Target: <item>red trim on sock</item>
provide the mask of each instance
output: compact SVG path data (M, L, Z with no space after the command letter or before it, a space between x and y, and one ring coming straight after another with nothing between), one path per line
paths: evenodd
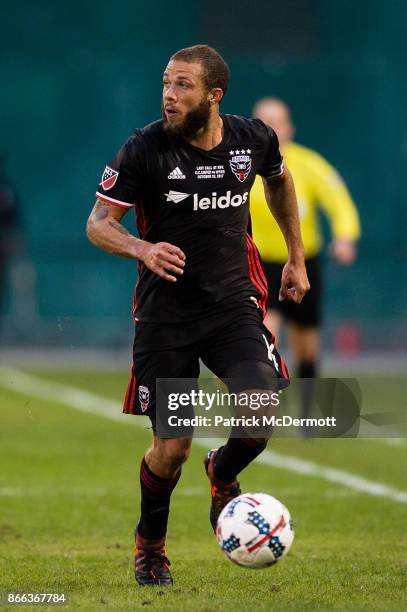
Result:
M176 475L171 478L165 478L158 476L151 471L143 457L140 468L140 478L143 484L149 489L157 493L171 493L175 487L180 477L181 469L179 471Z

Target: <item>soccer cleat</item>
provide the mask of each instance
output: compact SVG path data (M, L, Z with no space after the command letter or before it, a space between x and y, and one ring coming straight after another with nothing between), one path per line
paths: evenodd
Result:
M169 570L170 562L165 554L165 538L157 540L152 540L144 538L136 533L135 553L135 579L140 586L153 585L164 586L173 584L173 580Z
M219 515L228 502L241 494L240 483L236 480L226 483L216 478L214 474L214 465L217 453L221 449L212 449L207 455L204 460L205 469L211 485L211 493L212 497L209 517L213 529L216 534L216 528Z

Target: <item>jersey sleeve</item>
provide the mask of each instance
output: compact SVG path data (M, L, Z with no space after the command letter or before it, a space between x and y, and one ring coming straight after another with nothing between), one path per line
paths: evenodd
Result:
M277 136L273 129L259 120L257 120L263 129L263 136L265 144L265 149L263 163L257 173L265 178L269 178L283 175L284 169L283 159L279 149L279 144Z
M357 208L344 182L336 170L323 158L315 153L310 160L311 164L309 174L314 183L314 189L319 206L324 211L328 218L334 238L355 241L359 239L361 234L359 217Z
M99 199L105 202L124 208L130 208L134 206L139 195L145 174L145 165L146 166L143 142L140 129L136 131L121 148L115 156L104 169L96 194Z

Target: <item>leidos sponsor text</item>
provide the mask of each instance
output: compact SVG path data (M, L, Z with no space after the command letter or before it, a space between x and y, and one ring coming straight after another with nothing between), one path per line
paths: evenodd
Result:
M228 206L238 207L245 203L247 200L249 192L245 192L242 194L236 194L232 196L231 192L229 189L225 195L220 196L215 192L213 192L211 197L205 197L199 198L199 196L196 192L193 196L193 210L195 211L199 210L216 209L216 208L223 209L230 207Z

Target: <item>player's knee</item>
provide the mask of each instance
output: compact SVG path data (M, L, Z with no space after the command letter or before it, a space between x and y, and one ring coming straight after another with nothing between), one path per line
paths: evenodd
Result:
M248 389L252 389L255 383L256 389L266 390L275 388L275 381L277 378L277 373L273 367L268 363L259 360L247 361L238 362L229 366L225 378L229 379L229 383L235 392L241 392L246 389L244 388L246 384Z
M165 463L169 466L177 467L183 464L188 458L190 453L192 439L188 438L178 438L176 439L166 440L164 446L162 455Z

